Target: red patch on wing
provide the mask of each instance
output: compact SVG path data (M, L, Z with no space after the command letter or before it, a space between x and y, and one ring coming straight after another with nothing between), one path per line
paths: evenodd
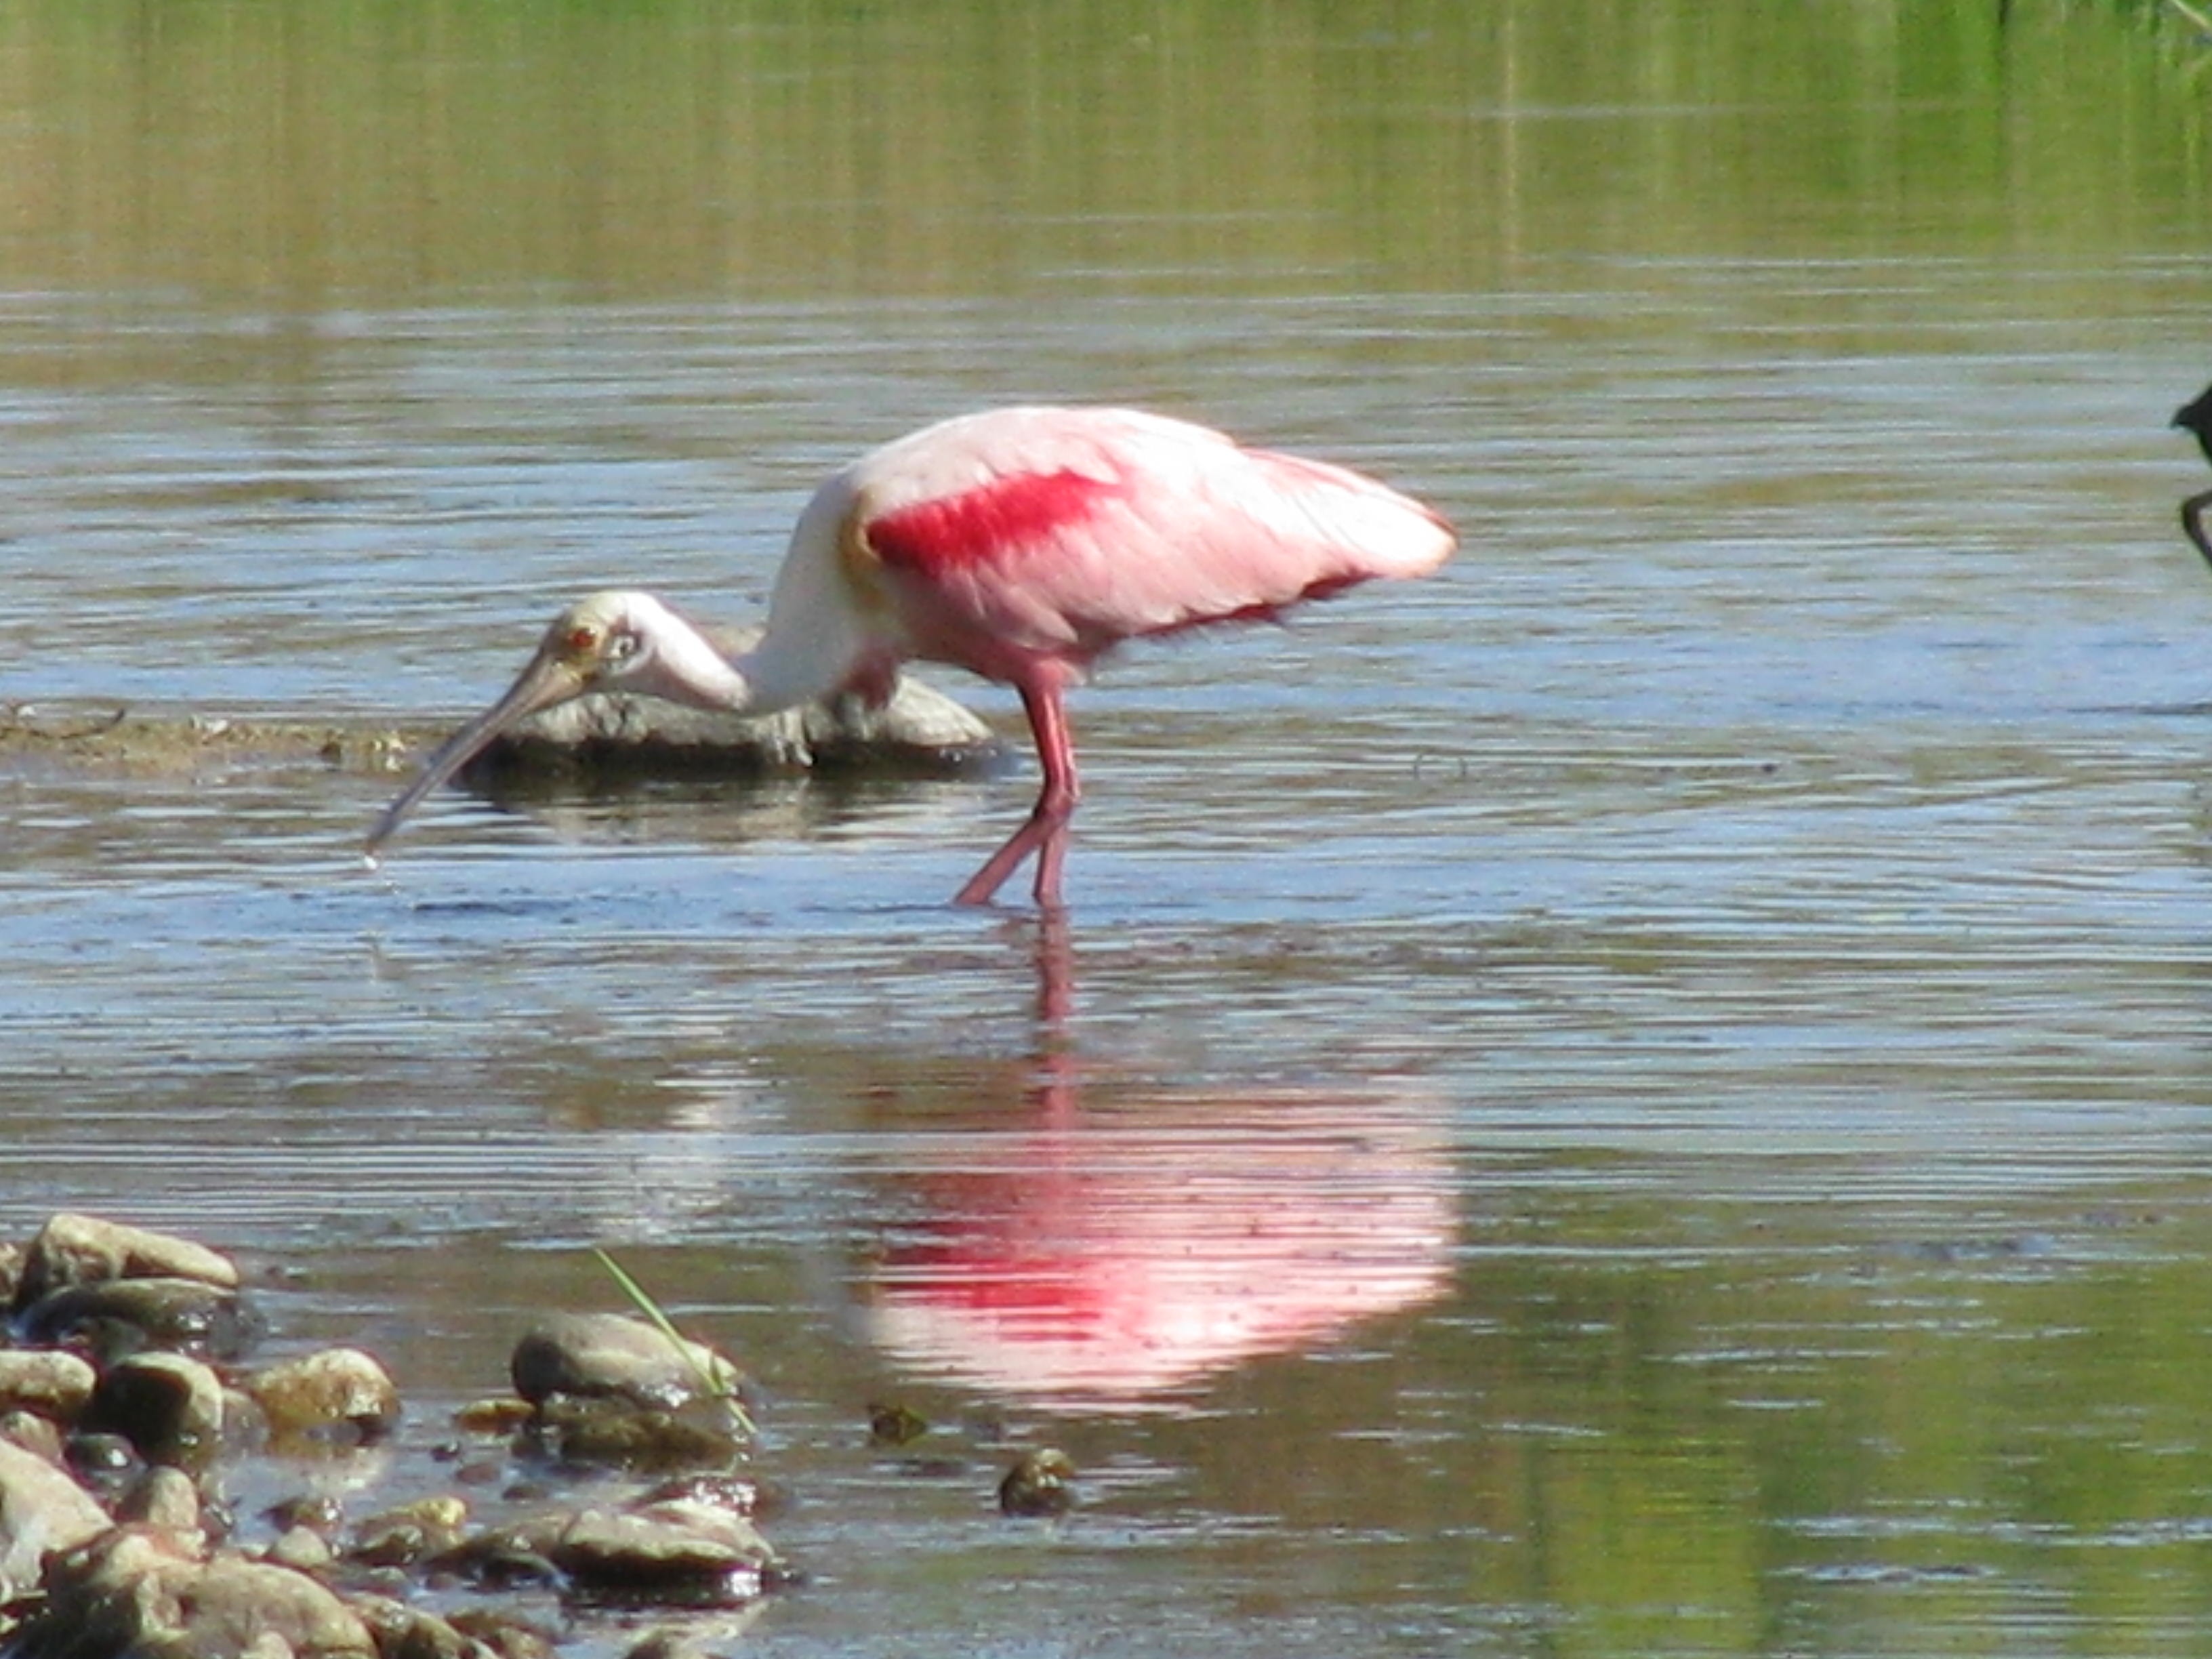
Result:
M1119 483L1065 471L1004 477L960 494L896 509L869 520L863 530L867 543L885 563L931 577L1003 559L1048 539L1056 532L1091 518L1103 501L1121 493Z

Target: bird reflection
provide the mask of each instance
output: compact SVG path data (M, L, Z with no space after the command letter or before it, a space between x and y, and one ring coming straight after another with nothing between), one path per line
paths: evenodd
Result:
M2209 461L2212 461L2212 386L2176 412L2172 425L2191 432L2197 437ZM2203 519L2207 507L2212 507L2212 489L2190 496L2181 506L2180 514L2184 530L2209 563L2212 563L2212 540L2209 542Z
M1456 1229L1455 1192L1439 1101L1405 1081L1306 1087L1260 1085L1228 1093L1136 1085L1083 1061L1064 1038L1075 988L1065 921L1044 916L1036 923L1040 1043L1033 1068L1009 1083L1013 1098L978 1098L955 1127L916 1137L902 1150L893 1212L917 1217L876 1261L864 1316L871 1340L895 1361L954 1382L1042 1404L1127 1403L1183 1387L1262 1356L1313 1350L1340 1340L1358 1322L1424 1304L1445 1291Z

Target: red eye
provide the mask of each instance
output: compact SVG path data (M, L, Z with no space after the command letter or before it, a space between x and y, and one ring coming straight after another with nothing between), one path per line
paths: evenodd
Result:
M568 636L567 645L571 651L580 653L587 653L595 650L598 641L596 631L589 627L579 627L573 629Z

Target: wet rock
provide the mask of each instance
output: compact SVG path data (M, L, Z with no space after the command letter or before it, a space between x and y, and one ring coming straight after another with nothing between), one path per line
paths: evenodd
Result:
M273 1563L313 1575L319 1575L337 1558L327 1537L307 1526L294 1526L283 1532L268 1547L267 1559Z
M714 1422L664 1410L641 1408L625 1401L558 1399L546 1403L527 1432L527 1439L545 1455L564 1464L621 1468L644 1474L725 1470L743 1458L744 1443L728 1426L726 1414L714 1410Z
M49 1554L77 1547L110 1526L108 1516L64 1469L12 1443L0 1442L0 1606L15 1600L38 1585L43 1560Z
M1051 1447L1030 1450L1018 1459L1000 1483L998 1497L1001 1511L1011 1516L1055 1516L1065 1513L1074 1503L1075 1466L1065 1453Z
M19 1326L25 1342L82 1349L103 1363L149 1349L159 1349L221 1359L234 1359L242 1355L258 1334L257 1322L234 1291L198 1280L168 1277L108 1279L69 1286L39 1297L19 1316Z
M556 1633L528 1620L491 1609L467 1608L448 1614L448 1621L456 1631L482 1644L496 1659L550 1659L556 1650Z
M370 1631L384 1659L548 1659L554 1650L550 1636L519 1620L464 1613L444 1617L391 1598L363 1595L352 1597L351 1605Z
M62 1430L52 1419L30 1412L19 1410L0 1413L0 1438L58 1466L65 1462L65 1444Z
M527 1585L557 1586L562 1575L543 1549L556 1523L521 1522L489 1528L466 1537L452 1549L424 1564L434 1577L457 1578L491 1590Z
M753 1599L774 1586L780 1568L772 1548L749 1521L719 1508L679 1501L632 1509L591 1508L562 1511L520 1523L484 1540L505 1560L548 1563L571 1588L586 1594L702 1606L736 1605Z
M644 1507L672 1503L688 1503L716 1509L748 1519L758 1515L764 1503L759 1484L750 1478L732 1474L696 1474L679 1476L663 1482L641 1495L635 1502Z
M0 1410L25 1410L59 1423L74 1422L91 1397L96 1376L93 1365L78 1355L58 1350L0 1351Z
M460 1541L468 1515L467 1505L458 1498L435 1496L366 1519L355 1528L355 1541L347 1553L349 1559L370 1566L406 1566L453 1550Z
M480 1659L483 1650L440 1617L394 1599L378 1595L356 1595L349 1603L369 1631L380 1656L405 1656L405 1659Z
M110 1498L120 1498L143 1474L148 1464L128 1438L118 1433L82 1431L71 1435L65 1445L66 1464L82 1483L96 1494Z
M752 1600L773 1587L779 1565L773 1551L750 1521L716 1505L678 1498L624 1510L586 1509L575 1512L544 1552L577 1585L589 1589L726 1605Z
M511 1436L527 1426L537 1409L531 1401L504 1397L472 1402L457 1410L454 1421L466 1433L488 1436Z
M273 1366L247 1382L246 1389L264 1412L271 1439L278 1443L319 1441L344 1444L367 1443L382 1438L399 1419L399 1391L383 1366L372 1356L358 1349L343 1348L319 1352Z
M68 1287L129 1279L165 1279L189 1280L228 1291L236 1291L240 1279L234 1264L220 1254L192 1242L96 1218L63 1212L48 1218L26 1252L11 1306L19 1315L43 1298Z
M318 1492L295 1496L271 1504L265 1512L267 1519L280 1529L306 1528L326 1537L335 1534L343 1524L343 1507L337 1498L329 1494Z
M681 1626L659 1627L648 1632L623 1654L622 1659L724 1659L757 1614L762 1603L757 1602L739 1612L688 1617Z
M707 1638L696 1632L670 1628L660 1628L649 1632L625 1651L622 1659L711 1659Z
M199 1491L189 1475L169 1465L148 1468L115 1504L115 1519L121 1523L141 1523L167 1536L191 1554L204 1553L207 1544Z
M179 1353L143 1353L115 1364L100 1378L82 1421L86 1431L121 1434L150 1462L194 1466L210 1456L221 1441L225 1419L225 1398L221 1381L210 1367Z
M724 1390L736 1388L739 1373L727 1358L703 1344L675 1340L646 1321L611 1313L563 1313L551 1316L525 1334L511 1354L510 1374L518 1395L537 1404L560 1395L582 1399L622 1399L646 1407L673 1407L708 1395L710 1376Z
M929 1423L901 1402L871 1401L868 1407L871 1440L878 1445L901 1446L918 1438L929 1431Z
M16 1632L9 1659L106 1659L106 1656L313 1655L317 1659L374 1659L376 1645L366 1625L335 1593L305 1575L270 1563L225 1554L203 1562L156 1531L122 1526L50 1559L45 1578L46 1606Z
M721 1502L675 1496L620 1506L556 1510L474 1535L436 1562L435 1567L481 1583L552 1583L587 1598L696 1607L735 1607L787 1583L788 1575L770 1546L748 1518Z

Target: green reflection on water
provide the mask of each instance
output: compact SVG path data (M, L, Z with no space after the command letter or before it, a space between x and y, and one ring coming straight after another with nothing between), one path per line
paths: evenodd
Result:
M1990 4L1561 3L747 6L413 3L97 5L40 0L0 16L0 284L126 293L171 288L297 305L502 296L955 295L1038 291L1455 289L1528 279L1528 264L1564 255L1820 258L2021 251L2098 257L2115 246L2201 248L2212 195L2201 50L2171 16L2136 9Z

